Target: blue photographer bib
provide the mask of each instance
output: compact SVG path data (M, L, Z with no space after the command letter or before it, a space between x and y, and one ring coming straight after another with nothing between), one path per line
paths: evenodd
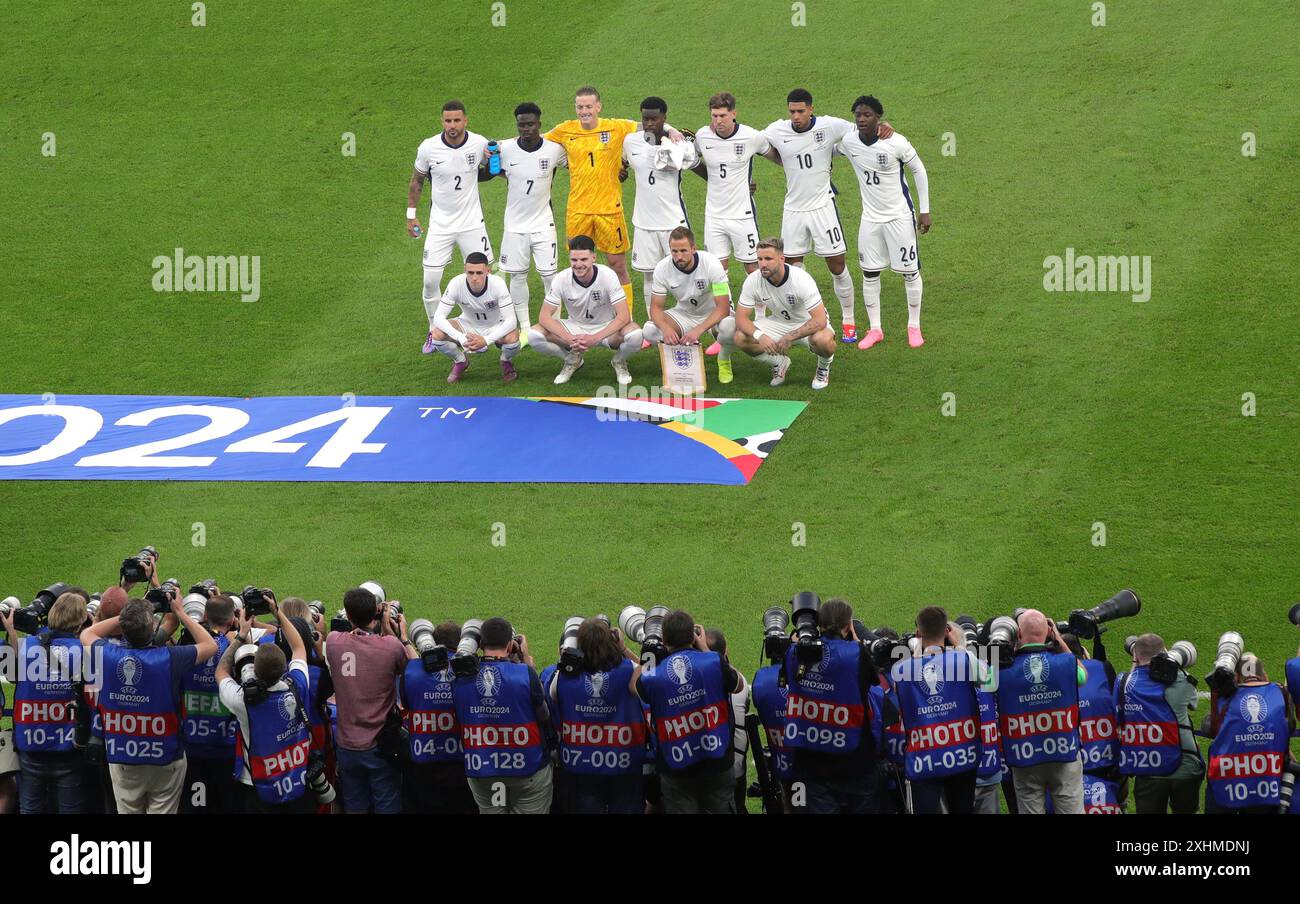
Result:
M910 781L936 779L979 769L981 755L981 744L978 703L975 691L975 667L971 657L965 651L946 650L898 661L891 670L890 679L898 695L899 709L907 737L905 760L906 776Z
M1119 743L1112 689L1108 685L1105 666L1101 661L1088 659L1080 661L1087 674L1087 681L1079 690L1079 732L1084 772L1099 772L1107 770L1116 764L1119 758Z
M453 679L453 696L457 720L460 725L466 772L469 777L485 778L533 775L546 764L546 751L534 710L531 689L531 670L526 664L485 658L474 677Z
M238 728L235 718L220 701L215 671L230 642L225 634L215 636L218 653L206 661L195 666L182 676L182 728L188 755L208 758L229 757L233 755Z
M690 649L678 651L667 656L654 669L642 672L641 683L648 696L656 730L660 763L666 768L674 770L685 769L698 763L732 757L732 720L729 696L724 692L722 663L719 654Z
M75 684L80 672L82 650L79 638L67 636L50 637L47 647L38 637L27 637L19 642L19 672L14 694L13 724L15 748L21 752L69 752L74 750L73 739L76 719Z
M555 693L558 709L561 764L565 771L576 774L613 776L641 774L645 752L646 732L641 702L629 687L635 664L625 660L611 671L585 672L570 676L562 673L558 676Z
M1168 775L1177 770L1181 762L1179 728L1174 712L1165 697L1166 686L1149 677L1149 666L1137 666L1132 672L1117 677L1115 693L1120 745L1119 772L1124 775Z
M249 737L247 749L242 734L237 737L236 751L242 762L236 764L235 777L239 778L243 763L247 764L254 789L263 802L274 805L292 802L302 796L306 787L306 775L311 743L310 729L302 707L308 692L307 682L299 672L290 670L284 677L295 689L272 690L262 702L247 705Z
M417 764L445 762L461 762L463 757L460 727L457 723L453 694L453 683L450 668L434 672L426 671L421 660L414 659L407 662L400 689L404 720L409 733L411 761Z
M1002 773L1001 750L1001 739L996 697L994 693L977 687L976 696L978 701L981 738L981 749L980 764L976 772L980 778L988 778Z
M793 761L790 753L785 747L784 733L788 688L781 686L779 679L781 668L773 664L762 668L755 674L752 685L752 697L757 714L767 737L773 771L778 781L789 782L793 777Z
M1224 808L1275 807L1280 803L1280 783L1288 749L1289 731L1283 691L1276 684L1239 687L1234 695L1223 702L1221 726L1210 746L1207 779L1216 802Z
M1010 767L1026 767L1055 762L1070 762L1078 757L1080 741L1078 729L1079 709L1078 660L1070 653L1045 652L1021 652L999 675L998 699L1003 755Z
M170 649L160 647L139 649L99 641L93 649L102 654L102 689L98 695L107 761L112 764L135 765L167 765L182 756L178 703L171 677Z

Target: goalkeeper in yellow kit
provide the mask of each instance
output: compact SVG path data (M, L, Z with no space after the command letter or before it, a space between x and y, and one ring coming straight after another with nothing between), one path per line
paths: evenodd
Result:
M545 139L558 143L566 150L570 175L570 187L566 213L567 239L583 234L592 238L598 250L606 254L608 264L618 277L631 308L633 293L626 258L631 243L622 203L622 188L618 177L621 164L624 138L642 127L638 121L627 119L608 119L599 117L602 107L598 91L593 86L579 88L575 95L576 119L562 122L544 135ZM674 142L683 140L683 134L668 126L667 134Z

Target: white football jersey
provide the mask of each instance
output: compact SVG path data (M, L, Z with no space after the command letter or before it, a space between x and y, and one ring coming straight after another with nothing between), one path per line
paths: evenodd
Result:
M912 217L913 205L906 181L904 166L916 157L917 153L904 136L896 132L890 138L879 138L869 145L863 143L857 130L842 138L835 151L848 159L858 179L862 203L862 219L867 222L883 222Z
M530 152L518 146L520 141L516 138L500 142L501 170L507 180L507 190L504 226L506 232L530 234L554 228L554 217L551 204L551 190L554 173L558 167L567 167L567 154L562 146L544 138L540 147Z
M814 116L808 129L797 133L789 120L778 120L764 129L764 134L773 148L779 153L786 176L787 188L784 204L785 210L804 211L817 209L833 201L834 193L831 185L832 151L845 135L855 130L854 124L846 120L828 116Z
M586 324L606 324L615 318L614 303L627 300L616 273L607 266L595 265L591 282L585 286L575 278L572 268L566 268L555 275L544 302L560 306L560 316Z
M628 135L624 140L622 153L632 172L635 183L635 196L632 223L638 229L666 231L688 223L680 186L682 172L694 166L697 160L694 146L688 142L682 142L686 154L679 169L662 169L657 167L660 145L650 143L646 132L640 131Z
M478 192L477 171L487 144L487 138L466 130L464 141L458 147L450 147L441 133L427 139L420 144L414 166L417 171L428 176L430 184L431 208L426 232L442 234L456 233L480 227L483 219Z
M739 302L741 306L754 309L755 318L770 318L792 323L803 323L811 319L811 312L823 304L819 289L814 278L801 267L787 265L785 278L778 284L774 284L764 277L758 268L745 278Z
M768 139L761 132L737 122L731 135L725 138L719 137L709 125L696 132L695 144L700 159L705 163L707 171L706 215L711 219L750 219L754 213L749 187L753 157L766 151L770 147Z
M443 292L442 300L460 309L460 318L462 325L477 330L491 326L499 322L503 311L507 309L513 310L513 303L506 281L498 276L489 274L484 291L477 295L470 289L466 274L462 273L451 278Z
M673 298L677 303L692 313L712 311L715 305L714 294L730 296L726 271L722 267L718 257L706 251L700 250L696 252L693 268L687 271L679 270L670 255L657 264L653 274L652 293Z

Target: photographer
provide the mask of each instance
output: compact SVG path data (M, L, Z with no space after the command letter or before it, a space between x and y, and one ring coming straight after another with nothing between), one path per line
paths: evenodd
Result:
M1038 610L1027 609L1017 618L1018 642L1013 660L999 672L997 689L1003 756L1011 768L1019 814L1044 814L1049 793L1056 814L1083 814L1083 771L1079 748L1079 688L1087 682L1087 673L1062 640L1054 623Z
M516 636L510 623L502 617L485 619L481 628L482 659L474 676L453 679L453 699L461 728L468 784L481 814L543 814L549 811L553 794L552 769L548 748L551 734L549 709L524 636Z
M322 652L322 638L312 619L313 613L301 599L290 597L280 603L280 618L290 620L304 642L309 680L308 694L305 700L307 719L312 741L311 748L312 754L323 759L326 778L331 785L335 784L337 767L332 741L327 701L334 693L332 678ZM274 642L286 656L286 662L291 658L291 652L284 631L277 631ZM324 814L331 812L332 806L321 802L318 812ZM307 612L300 617L296 612Z
M708 649L704 630L686 611L674 610L663 617L662 638L667 654L661 662L636 666L630 687L650 708L658 739L658 772L664 811L669 814L684 813L731 814L735 812L730 696L741 686L741 678L727 660Z
M1088 679L1079 691L1079 716L1080 750L1084 772L1084 804L1086 813L1123 813L1122 805L1127 788L1120 785L1118 732L1114 701L1115 669L1106 657L1100 629L1094 635L1092 657L1088 655L1077 635L1065 633L1061 638L1085 670Z
M808 667L800 662L801 643L794 643L787 651L784 665L788 686L786 717L786 746L793 750L795 791L802 782L804 794L792 796L793 812L810 814L873 813L878 811L875 743L867 719L870 690L879 681L875 665L855 634L852 607L842 599L831 599L817 607L817 625L821 649L821 660Z
M17 651L18 672L14 695L14 742L20 766L20 812L25 815L50 813L77 814L84 812L85 757L74 745L76 691L82 677L80 631L87 620L86 598L74 592L65 592L56 599L46 618L48 629L18 641L11 610L0 616L10 646Z
M380 742L391 712L395 711L397 678L404 672L407 660L416 654L406 644L404 620L398 615L399 638L393 628L389 605L382 606L372 591L356 586L344 594L344 607L351 630L330 632L326 642L326 656L335 691L337 717L336 752L344 809L348 814L365 813L373 807L374 813L393 814L401 811L400 771L392 757L381 751Z
M899 713L906 733L905 767L914 814L968 814L973 813L978 770L982 759L980 708L976 691L985 678L977 660L965 650L965 638L941 607L931 606L921 609L915 621L921 653L897 663L891 668L890 679L897 692Z
M1295 714L1289 698L1282 686L1270 682L1257 656L1247 652L1238 661L1235 676L1235 693L1212 702L1211 725L1212 741L1209 749L1208 780L1205 808L1206 814L1276 814L1280 801L1280 783L1289 754L1289 739L1295 728Z
M558 724L560 767L564 775L564 813L587 814L640 814L644 812L642 765L645 752L646 729L640 701L630 687L638 658L626 648L619 630L598 619L587 618L579 626L576 639L583 670L572 675L558 670L548 690Z
M230 646L229 632L235 613L234 599L217 593L203 603L205 615L201 624L217 645L217 654L186 672L182 678L182 729L187 757L186 790L182 797L181 813L232 813L241 811L237 784L232 774L231 765L235 755L237 723L220 698L217 674L217 664ZM196 594L186 598L192 602L203 600ZM189 638L181 638L180 645Z
M735 789L737 813L742 814L746 813L749 738L745 726L745 720L748 712L751 692L743 674L737 672L739 679L739 687L730 695L731 711L733 726L732 736L734 757L732 770ZM706 632L706 644L711 651L719 654L725 660L727 656L727 642L724 634L720 629L708 628Z
M884 814L899 814L905 812L904 781L906 735L899 711L898 696L886 670L880 673L876 684L869 689L869 721L877 751L876 766L877 812ZM879 640L899 642L898 632L890 626L881 626L870 632Z
M101 713L106 755L118 813L176 813L184 786L185 754L179 729L180 679L187 671L217 654L216 641L192 618L183 611L179 591L173 587L169 595L170 608L194 639L194 645L154 647L154 605L143 599L130 599L119 616L95 624L81 632L83 660L98 667L98 706ZM125 642L120 645L105 639L120 627Z
M307 790L311 738L306 713L309 684L305 643L290 618L278 618L279 630L292 650L286 667L285 654L276 644L252 644L253 618L241 610L237 634L215 669L221 703L237 720L236 768L239 780L245 788L244 812L251 814L306 814L316 812L316 796ZM279 607L272 594L265 597L273 615L279 616ZM256 650L251 656L240 653L251 644ZM231 675L236 667L241 673L238 681Z
M1158 658L1168 661L1163 638L1151 633L1138 636L1132 647L1133 670L1116 678L1115 705L1120 741L1120 775L1134 776L1133 791L1136 814L1159 813L1192 814L1198 810L1200 784L1205 769L1194 736L1189 712L1196 707L1197 694L1195 685L1182 669L1166 666L1175 673L1167 684L1153 678L1152 663Z
M756 673L751 684L753 704L767 739L772 777L779 785L781 793L782 812L791 813L791 784L793 777L793 752L785 746L785 720L788 692L788 685L784 673L783 654L768 665L761 667ZM755 751L756 758L761 753Z
M406 768L404 786L408 812L447 815L477 814L477 806L469 790L465 770L460 728L456 721L450 667L430 672L420 658L407 661L398 691L406 727L409 733L410 761ZM433 627L433 642L445 649L455 649L461 635L461 626L452 620Z

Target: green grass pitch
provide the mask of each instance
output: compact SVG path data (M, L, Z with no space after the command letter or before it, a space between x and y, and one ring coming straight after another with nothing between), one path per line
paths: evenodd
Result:
M811 391L812 358L798 355L785 388L768 389L766 367L738 356L735 382L713 394L812 401L750 487L0 482L1 593L24 597L55 579L105 587L123 556L154 542L167 575L257 583L333 604L358 580L377 578L416 615L459 618L505 614L530 636L540 665L552 659L564 617L636 603L681 606L728 633L734 661L753 674L761 610L804 588L847 597L867 623L904 626L925 603L983 617L1035 605L1058 617L1133 586L1146 606L1132 625L1196 643L1206 664L1221 630L1239 629L1276 679L1300 637L1286 622L1300 562L1296 268L1300 116L1299 12L1293 4L1111 0L1099 27L1091 2L1060 0L1005 5L941 2L506 2L501 28L489 2L402 4L207 2L205 26L192 26L189 2L9 4L0 17L6 44L0 150L7 199L0 225L0 392L233 395L444 394L447 359L421 357L420 246L403 231L406 186L418 142L436 132L443 100L463 99L472 131L511 138L515 103L538 101L546 126L571 117L574 87L599 85L607 116L635 117L642 96L664 96L674 126L704 126L711 92L734 91L741 121L759 128L783 116L786 91L808 86L819 113L848 117L852 98L874 92L930 172L934 230L923 239L925 348L907 348L902 280L883 276L886 343L871 351L841 350L827 391ZM152 292L150 260L179 246L191 254L260 255L262 298ZM1151 256L1152 297L1044 291L1044 258L1081 253ZM524 351L508 394L492 361L479 361L459 393L547 395L559 363ZM784 181L776 165L754 162L762 230L777 233ZM860 201L843 160L834 171L853 255ZM613 381L602 351L567 389L583 395ZM493 181L481 193L494 245L499 245L505 184ZM704 182L688 175L683 191L694 225L703 223ZM638 384L658 383L658 358L644 353L630 363ZM825 264L808 262L839 322ZM553 201L561 224L568 176L559 175ZM356 156L341 153L345 132L355 134Z

